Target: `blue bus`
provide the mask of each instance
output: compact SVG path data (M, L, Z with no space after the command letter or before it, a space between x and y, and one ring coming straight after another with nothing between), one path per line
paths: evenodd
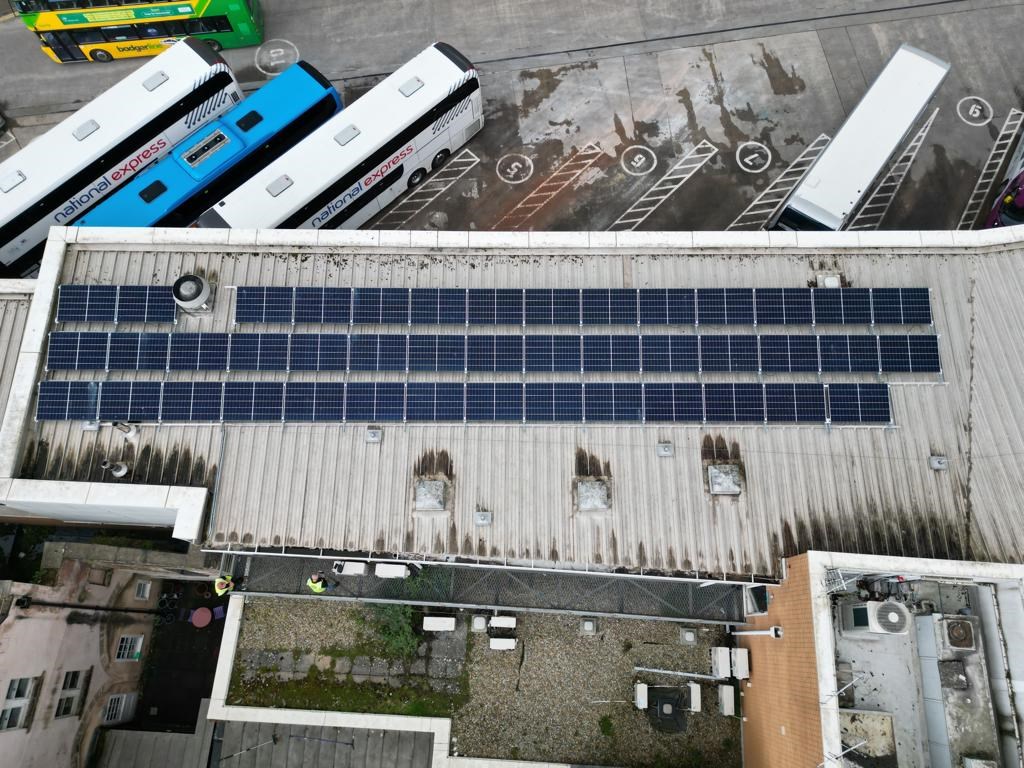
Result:
M219 119L209 123L179 143L168 156L139 174L76 221L74 226L188 227L205 210L231 192L323 124L342 108L341 96L324 76L304 61L298 61Z

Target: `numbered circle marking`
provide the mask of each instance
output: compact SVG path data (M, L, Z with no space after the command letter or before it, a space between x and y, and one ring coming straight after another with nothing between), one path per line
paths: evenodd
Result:
M271 39L260 45L255 54L255 66L260 72L269 77L274 77L299 60L299 52L297 46L286 39Z
M968 96L961 99L957 104L957 113L961 120L968 125L975 127L980 127L989 123L992 119L994 115L994 111L991 105L984 99L978 96Z
M771 164L773 157L771 150L764 144L754 141L748 141L741 144L736 151L736 162L743 171L750 173L760 173L767 169Z
M532 161L524 155L515 153L503 155L496 163L496 171L500 179L511 185L521 184L526 181L533 175L534 169Z
M620 165L626 173L636 176L642 176L648 174L657 167L657 158L654 152L647 146L635 145L626 148L620 158Z

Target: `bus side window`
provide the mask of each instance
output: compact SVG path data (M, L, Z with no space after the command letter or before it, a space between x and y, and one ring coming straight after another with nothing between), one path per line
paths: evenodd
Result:
M183 36L187 34L184 26L181 22L175 21L166 21L164 25L169 36Z
M136 39L136 35L131 25L122 25L118 26L106 27L102 29L108 42L118 42Z
M89 44L101 43L105 42L103 31L99 28L84 28L71 31L71 34L76 43L80 45Z
M187 20L184 22L186 31L189 34L231 32L232 28L226 16L213 16L204 18Z
M158 22L135 25L135 30L140 38L151 38L166 37L166 32L163 24Z

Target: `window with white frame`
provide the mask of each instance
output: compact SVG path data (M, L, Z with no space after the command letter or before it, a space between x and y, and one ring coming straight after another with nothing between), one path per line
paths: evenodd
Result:
M140 635L126 635L120 637L115 657L117 661L138 661L140 657L144 636Z
M61 690L56 707L54 717L57 718L66 717L78 714L78 704L82 691L82 686L85 675L83 671L67 671L64 675Z
M13 729L22 727L29 707L34 686L33 678L17 678L10 681L7 688L6 695L2 710L0 710L0 730Z
M130 720L134 715L135 704L136 698L135 694L116 694L109 697L103 713L103 723L107 724L124 722Z
M147 580L137 580L135 588L135 599L145 601L149 599L151 590L151 581Z

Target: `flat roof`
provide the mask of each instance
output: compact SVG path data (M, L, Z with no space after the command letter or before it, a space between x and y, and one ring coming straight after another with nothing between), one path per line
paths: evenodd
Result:
M365 423L143 424L127 458L132 470L122 482L203 485L215 492L205 543L213 548L327 548L433 558L455 557L561 567L778 574L778 558L811 548L898 555L1014 561L1024 554L1015 502L1024 488L1019 462L1023 407L1020 382L1024 369L1024 280L1017 269L1024 237L1011 230L998 233L530 233L227 232L71 229L46 257L59 261L56 284L168 284L189 271L206 275L216 286L215 310L207 316L180 315L173 332L233 331L234 287L246 285L472 288L802 287L831 272L853 287L928 287L943 374L679 375L673 381L888 381L893 415L890 427L639 424L384 423L381 442L367 442ZM94 458L122 450L123 436L109 425L87 432L80 422L36 422L25 420L21 476L53 480L109 481ZM705 465L718 459L740 464L741 492L736 496L711 496ZM575 480L595 469L611 489L609 508L580 511ZM136 379L282 380L283 372L131 373ZM451 490L443 510L414 510L414 481L441 476ZM50 372L48 378L122 378L100 372ZM415 374L377 373L369 378L402 382ZM931 469L931 455L948 457L948 470ZM772 328L764 333L809 333L810 328ZM112 330L108 325L75 324L75 330ZM586 374L596 380L621 380L624 374ZM671 442L672 456L658 456L658 443ZM489 526L476 523L479 511L492 512ZM583 333L624 332L587 327ZM818 333L866 332L829 328Z

